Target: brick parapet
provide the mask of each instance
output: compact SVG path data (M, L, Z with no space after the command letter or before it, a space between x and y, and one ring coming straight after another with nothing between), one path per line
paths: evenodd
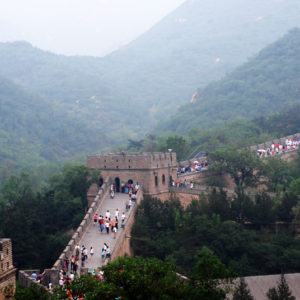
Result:
M16 270L13 265L12 248L12 244L10 239L4 238L0 240L0 297L2 297L1 294L1 290L11 284L14 292L15 289L15 278Z
M133 226L137 209L137 208L143 197L143 193L141 189L137 194L137 198L136 202L130 211L128 217L126 224L124 229L118 237L117 242L111 254L111 259L113 260L120 256L124 256L125 254L132 255L132 252L130 246L130 242L131 230Z
M256 151L260 149L262 149L267 150L265 149L270 148L273 143L275 144L279 144L284 145L286 139L291 139L292 141L294 137L300 137L300 133L298 133L284 137L279 138L268 141L257 145L254 145L250 147L249 148L250 151Z

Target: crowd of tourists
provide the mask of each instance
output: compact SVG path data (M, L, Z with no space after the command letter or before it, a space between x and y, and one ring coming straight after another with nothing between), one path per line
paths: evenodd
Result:
M294 136L293 139L285 139L285 142L282 144L276 143L272 143L271 146L266 149L258 149L257 151L257 155L260 157L265 157L282 154L288 152L298 149L300 144L300 137Z
M177 181L172 180L172 184L171 182L172 187L183 188L190 188L191 190L194 189L194 182L192 181L188 182L185 178L184 181L182 181L178 179L177 180Z
M120 213L118 207L115 211L114 216L112 216L109 210L106 211L105 216L101 215L97 216L99 215L96 213L93 218L94 222L94 226L99 226L99 230L102 235L104 231L108 234L111 232L114 236L114 240L116 237L117 232L119 229L119 223ZM126 216L124 211L121 216L121 228L124 228L124 224Z
M180 174L183 174L189 172L199 172L204 168L208 167L209 163L207 160L203 160L205 161L197 162L199 161L194 161L192 165L191 163L189 166L184 167L180 167L177 172L177 176L178 178Z
M121 185L121 191L128 194L128 198L125 203L124 211L121 214L118 207L113 214L107 209L104 215L95 213L93 217L93 226L98 226L100 234L106 233L107 235L112 234L114 239L116 239L119 228L120 227L124 229L125 225L126 216L125 212L128 212L137 198L137 193L141 186L138 183L134 184ZM69 298L72 299L71 291L67 288L78 272L80 266L83 267L87 261L93 259L95 250L92 246L88 249L83 245L81 246L77 243L74 250L74 254L69 258L67 256L63 262L63 267L59 274L59 287L67 289ZM101 261L103 264L107 260L111 260L111 249L105 242L101 250ZM52 288L52 281L44 282L44 273L38 275L34 271L30 276L39 283L46 285L50 291ZM110 190L110 197L114 198L116 187L115 185L111 185ZM103 271L92 274L98 276L100 281L103 280ZM81 299L85 299L83 295Z

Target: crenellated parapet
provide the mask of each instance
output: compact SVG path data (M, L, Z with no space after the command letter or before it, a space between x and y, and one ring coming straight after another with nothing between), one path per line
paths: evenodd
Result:
M144 193L147 194L156 195L163 192L167 192L169 190L170 182L177 177L177 166L176 153L172 152L163 153L163 152L143 152L139 153L116 153L92 155L87 157L87 167L90 169L96 169L101 171L102 178L112 178L117 191L121 191L121 188L132 182L139 183L143 188Z

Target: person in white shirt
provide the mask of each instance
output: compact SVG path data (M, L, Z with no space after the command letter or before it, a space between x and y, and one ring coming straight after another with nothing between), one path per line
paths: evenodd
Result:
M92 247L90 247L90 253L91 259L93 257L94 253L94 248Z
M74 273L72 272L71 271L70 276L71 281L75 280L74 279Z

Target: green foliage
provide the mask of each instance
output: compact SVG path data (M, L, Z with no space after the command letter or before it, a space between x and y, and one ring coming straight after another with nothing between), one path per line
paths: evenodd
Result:
M181 107L179 112L166 122L158 126L158 130L161 132L171 131L183 134L196 127L209 127L218 125L222 125L228 120L234 120L237 116L247 119L260 116L265 116L293 106L299 102L300 95L298 87L299 83L299 79L297 75L297 69L299 65L300 29L293 29L281 39L262 50L258 55L242 66L238 68L224 78L216 82L211 83L202 89L198 90L196 100L192 103L187 104ZM298 130L299 126L289 125L291 119L289 115L283 122L275 116L272 120L278 123L271 131L277 131L281 128ZM213 119L212 116L218 116ZM262 123L258 121L258 125Z
M216 172L222 172L227 173L231 176L235 183L238 188L243 189L244 187L256 185L258 183L259 175L256 171L262 166L261 161L256 155L256 153L252 153L246 150L230 150L222 151L220 150L209 154L209 156L214 162L212 169Z
M154 258L130 257L119 258L103 267L104 275L104 280L102 281L91 275L83 275L74 279L67 288L62 289L58 288L54 290L52 295L47 295L46 299L58 300L67 299L67 291L71 291L73 299L78 299L78 297L84 295L86 300L107 299L126 299L130 300L141 299L157 299L161 300L176 299L197 300L195 299L212 300L225 299L227 283L231 283L232 272L219 262L219 260L210 250L204 249L199 253L199 260L195 270L194 276L191 280L181 277L180 274L175 273L173 265ZM27 299L22 296L24 295L35 297L38 292L36 287L32 286L30 289L17 291L18 300ZM205 278L204 270L209 272L209 277ZM199 269L200 264L204 269ZM221 288L220 284L224 285ZM208 270L215 270L212 272Z
M200 252L197 255L198 260L194 268L193 273L191 277L191 284L193 288L194 299L204 299L210 300L226 299L226 292L224 288L226 284L231 282L231 280L235 275L230 269L226 268L224 264L214 255L212 251L205 247L204 246Z
M266 160L264 165L263 168L263 173L268 179L266 183L270 191L275 192L276 192L276 188L280 185L281 189L285 189L287 186L289 174L289 164L284 161L279 158L281 157L271 157Z
M1 105L0 148L1 176L5 176L2 182L9 176L12 171L28 162L41 162L68 159L78 153L92 153L129 140L140 139L147 131L157 125L157 120L164 120L178 109L179 105L186 103L197 87L202 88L210 82L217 80L244 62L251 56L286 33L289 29L300 25L299 17L300 5L298 0L280 1L271 6L268 2L262 1L253 6L252 1L248 0L242 5L236 0L227 1L225 9L221 0L209 1L209 0L184 4L132 43L103 58L77 56L69 57L42 51L25 42L0 43L0 74L18 84L13 84L1 79L0 88L3 97L0 96ZM297 69L298 58L294 57L297 40L297 31L293 31L291 41L284 40L286 47L280 47L275 51L264 51L265 56L255 60L248 68L251 77L238 70L227 80L210 85L216 88L212 92L210 87L199 93L196 103L192 104L172 120L168 130L182 132L197 127L200 123L206 127L222 123L230 118L234 119L238 116L256 116L270 110L269 102L278 109L297 101L297 76L293 74ZM268 15L268 20L257 20L257 16ZM282 73L289 78L280 81ZM292 58L286 60L286 55ZM260 66L256 67L256 60ZM34 91L35 95L27 91ZM294 75L294 80L289 79Z
M93 128L83 120L70 115L61 108L59 104L53 102L48 99L29 92L22 87L10 81L0 77L0 117L1 121L0 126L0 169L1 173L0 180L0 185L14 172L22 168L34 165L36 169L40 168L40 176L44 176L48 167L44 168L46 163L53 163L58 164L74 158L79 153L96 151L105 145L106 138L103 136L99 137L99 128Z
M48 267L55 261L70 238L66 233L69 229L76 228L82 220L87 204L87 200L86 196L88 188L93 181L98 181L99 174L92 177L90 173L85 166L77 165L66 165L63 169L61 173L51 178L49 185L43 187L37 188L35 184L35 177L23 172L18 176L13 174L3 186L0 191L0 212L1 216L0 223L0 232L5 236L12 238L15 265L19 268L28 268L36 267L43 268Z
M273 300L296 300L296 299L292 294L287 283L283 274L282 274L280 278L280 282L278 284L277 288L270 288L267 294L268 299Z
M45 287L41 287L38 285L34 283L32 283L30 287L31 288L21 288L19 284L17 285L16 292L14 296L14 299L19 300L26 300L30 299L35 300L42 300L40 299L47 300L52 300L53 298L46 288Z
M162 202L154 198L146 197L138 207L135 224L132 230L131 244L136 255L142 255L146 257L155 257L172 262L176 265L179 272L189 276L193 275L193 269L197 262L197 253L204 246L211 250L221 259L222 263L229 266L241 276L257 274L272 274L280 272L290 272L297 271L300 266L296 259L300 259L299 242L288 230L275 235L275 227L266 222L274 222L274 218L278 219L276 205L266 194L259 194L254 201L242 194L234 198L231 209L226 206L220 208L217 204L222 201L229 202L222 190L219 194L215 191L209 196L200 200L194 200L184 211L176 199ZM245 229L243 223L246 219L252 223L251 227L245 227L253 230ZM216 202L210 201L217 197Z
M242 276L239 281L239 283L235 288L233 295L233 300L254 300L254 299L249 290L246 283L244 278Z

